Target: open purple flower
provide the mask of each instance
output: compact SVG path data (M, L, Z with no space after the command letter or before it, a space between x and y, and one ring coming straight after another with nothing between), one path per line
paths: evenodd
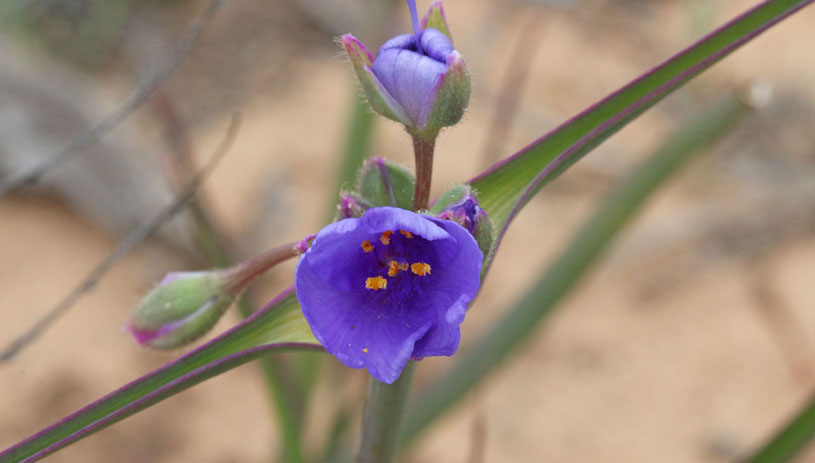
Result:
M396 208L382 207L370 209L360 218L345 219L327 226L318 233L310 248L301 258L295 272L295 285L302 310L315 336L326 349L345 365L356 368L366 367L375 378L386 383L394 383L409 360L432 356L451 356L459 346L461 324L468 304L477 293L483 255L471 234L458 224Z
M420 26L416 16L415 1L409 0L413 20L414 34L404 34L393 38L382 45L375 59L362 43L350 33L340 39L350 58L372 108L384 116L404 124L412 131L420 135L437 133L442 127L453 125L460 120L469 102L470 90L470 80L462 57L454 48L445 19L441 2L434 2Z

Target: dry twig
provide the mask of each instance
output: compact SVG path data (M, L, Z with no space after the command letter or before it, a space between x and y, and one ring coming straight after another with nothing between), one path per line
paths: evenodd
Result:
M82 296L93 288L108 270L137 246L150 237L164 224L184 209L194 198L201 185L212 172L226 153L234 140L240 123L240 117L236 114L233 118L225 138L207 163L189 182L183 192L178 195L175 200L151 219L131 231L112 252L97 264L78 285L73 288L59 303L50 310L29 329L8 345L0 354L0 363L9 361L25 347L37 338L61 316L65 314L75 303Z
M35 182L48 172L64 164L72 157L79 153L81 148L90 144L100 139L110 132L137 110L149 97L153 92L179 65L188 54L206 26L220 9L225 0L211 0L205 11L192 22L182 39L172 53L157 70L136 88L120 107L78 136L62 150L39 165L19 174L0 179L0 197L24 186Z

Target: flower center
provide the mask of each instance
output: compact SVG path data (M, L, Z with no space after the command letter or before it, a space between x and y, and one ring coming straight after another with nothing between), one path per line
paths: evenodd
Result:
M423 277L431 273L431 265L422 258L417 258L416 254L421 254L421 242L426 242L420 238L415 244L408 245L407 241L415 239L413 233L406 230L400 230L398 235L392 230L387 230L381 233L378 240L380 244L374 245L371 240L364 240L360 244L365 254L371 254L374 259L373 268L375 273L383 272L381 275L368 276L364 282L364 288L375 291L387 290L389 281L401 280L406 277Z

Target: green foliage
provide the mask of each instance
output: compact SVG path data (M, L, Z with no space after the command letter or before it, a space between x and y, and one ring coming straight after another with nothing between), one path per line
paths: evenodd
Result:
M742 15L646 74L620 89L548 134L534 142L498 168L476 178L472 184L480 194L481 204L499 228L499 238L519 209L542 188L602 142L670 93L769 27L808 4L812 0L777 0L764 3Z
M509 352L526 340L551 310L600 258L603 252L650 195L695 154L720 137L745 111L745 106L732 95L707 112L694 117L643 164L619 184L588 222L578 231L570 244L548 269L541 269L542 276L512 308L465 352L459 353L455 358L455 364L439 379L432 384L417 398L413 407L409 407L404 428L403 443L409 443L424 428L454 404L460 400L503 360Z
M24 461L34 461L159 402L200 382L267 354L273 352L320 348L303 317L292 290L249 320L215 340L193 351L179 359L114 392L27 440L0 454L0 463L10 463Z
M428 388L420 400L421 407L409 407L403 443L407 442L472 387L513 348L532 332L535 326L598 258L611 240L644 201L690 154L711 141L743 111L731 98L694 125L694 131L683 131L619 187L600 211L576 236L572 244L516 306L469 351L459 354L453 369ZM497 168L475 179L472 184L478 192L481 205L494 221L500 238L521 207L546 184L607 138L671 92L758 34L811 1L773 0L762 4L602 101L533 144ZM0 463L36 460L144 409L204 380L273 351L319 348L302 315L293 292L289 292L227 333L171 363L107 396L1 454ZM811 416L804 413L803 429L811 430Z
M744 463L782 463L790 461L805 447L815 442L815 394L813 394L798 414L785 426L766 444L752 456L746 459Z

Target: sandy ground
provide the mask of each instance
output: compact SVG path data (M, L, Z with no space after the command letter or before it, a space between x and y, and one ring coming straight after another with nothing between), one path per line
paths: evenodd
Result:
M609 254L509 361L425 435L404 462L727 462L757 446L815 390L815 201L811 181L815 166L815 63L811 60L815 10L810 8L766 34L626 128L532 201L510 230L482 294L463 325L464 345L478 337L540 273L620 175L645 155L678 122L733 85L761 79L773 85L775 100L658 194ZM205 35L190 62L168 84L202 154L211 152L223 136L231 113L239 109L244 121L235 144L204 190L218 223L245 255L314 231L323 220L353 87L351 71L321 30L311 23L301 42L281 45L275 32L261 29L262 21L274 17L282 30L306 26L277 17L261 2L228 5ZM511 52L526 22L535 17L544 28L516 118L499 157L509 154L749 5L751 1L727 0L712 7L702 2L605 2L579 12L498 2L450 0L447 8L456 42L471 68L476 90L465 122L439 139L435 191L480 172L490 160L482 153L493 109ZM162 241L148 243L123 261L43 337L0 371L0 447L5 447L181 353L160 353L140 349L121 328L129 308L164 272L190 265L188 256ZM257 368L250 364L209 381L49 457L52 462L267 462L280 445ZM0 199L0 340L11 340L64 295L119 240L110 228L80 216L59 199L37 195L16 195ZM341 388L325 379L309 416L309 446L319 444L323 407L338 390L353 395L364 382L364 373L352 372ZM408 138L393 123L377 125L373 152L411 165ZM282 266L263 279L254 297L260 304L289 283L292 265ZM451 363L449 358L421 362L415 387L420 388ZM133 124L146 143L161 144L159 124L143 114ZM225 42L243 30L249 52ZM218 332L236 322L234 313L218 325ZM797 461L815 462L812 448ZM254 21L241 22L255 9Z

